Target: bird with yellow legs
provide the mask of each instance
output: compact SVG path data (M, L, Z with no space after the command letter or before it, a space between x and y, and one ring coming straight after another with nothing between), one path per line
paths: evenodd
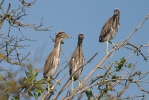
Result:
M53 77L55 74L58 68L60 61L60 55L61 45L61 41L65 38L70 38L72 37L68 35L64 32L62 31L57 33L54 43L55 42L54 48L47 58L44 65L44 71L43 75L45 79L46 77L47 81L48 82L52 81L50 80L56 80L54 81L59 82L55 79L53 79ZM48 94L50 90L51 89L49 85L49 82L48 84Z
M120 11L117 9L114 10L114 15L105 23L101 31L99 38L99 42L105 42L106 40L106 53L109 54L108 49L108 43L110 43L115 47L117 46L109 40L113 39L116 34L118 30L120 25L119 21L120 17Z
M82 72L83 68L84 67L80 67L84 65L84 55L82 49L82 44L84 37L84 35L83 34L79 34L78 37L78 41L77 46L71 57L71 59L69 63L69 66L70 70L69 68L70 76L72 76L71 79L72 84L71 87L71 93L73 93L73 81L79 80L78 81L80 87L80 84L79 77Z

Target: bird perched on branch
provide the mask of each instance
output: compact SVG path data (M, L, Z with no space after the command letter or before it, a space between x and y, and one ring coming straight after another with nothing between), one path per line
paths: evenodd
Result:
M103 42L106 41L106 50L107 54L109 54L108 49L108 42L112 44L114 46L116 45L109 40L113 39L117 32L120 25L119 21L120 17L120 11L117 9L114 10L114 15L105 23L101 31L99 38L99 42Z
M80 81L77 79L79 79L79 77L83 69L83 67L80 67L84 65L84 57L82 49L82 44L84 37L84 35L83 34L79 34L78 37L78 41L77 46L75 50L72 55L69 65L70 71L70 76L73 75L71 78L72 85L71 90L73 93L73 81L78 80L78 81L79 82L79 87L80 85Z
M56 72L60 62L60 56L61 42L64 38L72 38L64 32L60 31L62 32L60 32L57 34L54 42L55 42L54 48L47 58L45 62L44 69L44 73L43 74L44 78L48 78L48 81L52 80L50 79L54 80L56 80L52 78ZM48 89L49 91L49 87L48 85Z

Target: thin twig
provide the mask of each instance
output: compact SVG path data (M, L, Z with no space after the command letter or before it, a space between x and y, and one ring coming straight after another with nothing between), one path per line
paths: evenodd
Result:
M86 77L83 82L82 81L80 86L85 83L90 76L100 67L109 56L111 53L112 53L117 49L115 48L113 49L108 53L110 54L108 54L103 58L101 62L100 61L98 65L97 63L97 65ZM132 35L138 30L149 17L149 13L147 16L136 29L132 32L130 34L124 41L124 42L122 42L118 48L118 49L125 44L125 42L127 42ZM75 89L74 93L76 93L79 89L81 87L77 87L79 88ZM69 98L72 99L74 95L74 94Z
M96 53L92 56L94 57L90 57L92 58L90 59L82 66L77 69L68 79L64 85L58 93L54 98L53 100L57 100L58 96L64 91L64 87L65 89L67 84L68 83L70 78L81 68L88 64L92 59L93 61L93 58L99 53Z

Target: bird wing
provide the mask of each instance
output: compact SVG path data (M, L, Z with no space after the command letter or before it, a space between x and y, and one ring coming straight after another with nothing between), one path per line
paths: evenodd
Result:
M69 64L70 71L69 69L70 74L71 76L73 72L74 72L80 67L84 64L84 56L82 51L81 50L80 55L79 57L78 49L78 47L74 52L71 58L71 60ZM83 69L84 68L81 68L81 73Z
M112 16L104 25L101 31L99 39L99 42L103 42L105 37L110 33L112 26L113 20Z
M60 58L59 57L55 57L54 54L55 53L51 53L48 57L45 63L44 68L44 75L43 73L44 77L47 77L47 73L48 74L52 75L49 77L52 77L55 73L59 64L60 60Z
M44 69L44 71L43 76L46 77L47 77L47 75L53 64L53 60L51 59L50 55L49 55L45 62Z
M82 51L82 53L81 64L81 66L84 65L84 56ZM83 68L82 66L81 72L82 74Z
M71 62L70 60L69 66L70 70L69 71L71 76L73 72L71 71L74 71L74 67L76 66L76 60L78 55L76 51L77 50L75 50L71 57Z

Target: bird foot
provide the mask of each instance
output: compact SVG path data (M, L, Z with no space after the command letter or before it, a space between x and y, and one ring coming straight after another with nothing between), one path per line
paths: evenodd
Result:
M51 89L48 85L47 90L49 94L51 90Z
M52 87L51 88L49 84L46 89L49 94L52 93L54 93L54 86Z
M114 44L114 47L112 47L116 50L120 49L119 48L119 44Z
M57 84L60 85L61 85L61 81L60 80L56 80Z
M49 94L53 93L51 94L54 94L54 88L50 88L49 90L47 87L47 93Z
M107 51L107 55L110 55L112 53L108 52Z
M72 95L74 91L74 90L72 87L71 92Z
M80 83L82 82L79 80L79 87L80 89L84 88L84 85Z
M61 81L59 80L53 79L59 86L61 83Z
M79 85L80 89L84 88L84 86L83 85Z

